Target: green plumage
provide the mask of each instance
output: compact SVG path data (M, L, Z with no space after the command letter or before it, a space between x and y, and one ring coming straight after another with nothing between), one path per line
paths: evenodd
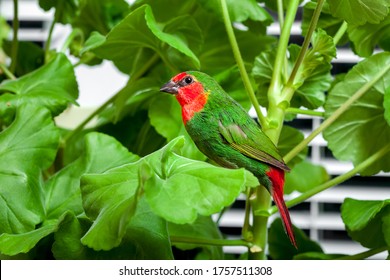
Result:
M211 159L223 166L231 168L243 167L255 174L263 185L270 189L270 180L265 174L269 169L269 165L277 167L284 170L289 170L283 161L277 149L270 139L261 131L258 125L237 102L228 95L224 91L213 79L203 73L192 71L188 71L187 73L194 76L203 86L205 91L209 93L208 98L203 110L197 113L187 122L186 127L187 130L199 149Z

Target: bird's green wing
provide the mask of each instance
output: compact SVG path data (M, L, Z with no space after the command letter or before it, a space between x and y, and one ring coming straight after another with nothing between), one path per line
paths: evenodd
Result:
M277 149L270 139L257 127L253 127L253 124L247 125L240 125L232 123L224 125L220 120L219 123L219 131L222 136L227 142L230 146L245 155L249 157L279 168L288 171L290 170L284 162Z

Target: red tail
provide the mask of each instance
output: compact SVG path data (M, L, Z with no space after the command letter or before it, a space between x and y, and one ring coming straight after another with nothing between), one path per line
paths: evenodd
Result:
M293 231L293 229L289 213L283 197L284 177L284 171L278 168L271 167L267 174L270 179L272 183L272 188L271 193L274 201L279 210L286 232L292 244L297 248L297 246Z

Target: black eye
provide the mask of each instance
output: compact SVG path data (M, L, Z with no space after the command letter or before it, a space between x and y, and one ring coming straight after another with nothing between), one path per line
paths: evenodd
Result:
M186 78L185 76L184 82L187 84L191 84L193 81L192 77L188 76Z

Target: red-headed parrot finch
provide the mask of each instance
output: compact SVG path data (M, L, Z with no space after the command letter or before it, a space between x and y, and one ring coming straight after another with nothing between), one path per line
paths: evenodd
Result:
M227 168L244 168L252 172L263 186L270 192L279 210L288 236L296 248L296 243L288 210L283 199L284 172L289 170L272 141L266 136L258 125L239 104L224 91L213 78L203 73L195 71L189 71L178 74L162 87L160 91L174 94L182 109L182 118L187 131L201 152L220 165Z

